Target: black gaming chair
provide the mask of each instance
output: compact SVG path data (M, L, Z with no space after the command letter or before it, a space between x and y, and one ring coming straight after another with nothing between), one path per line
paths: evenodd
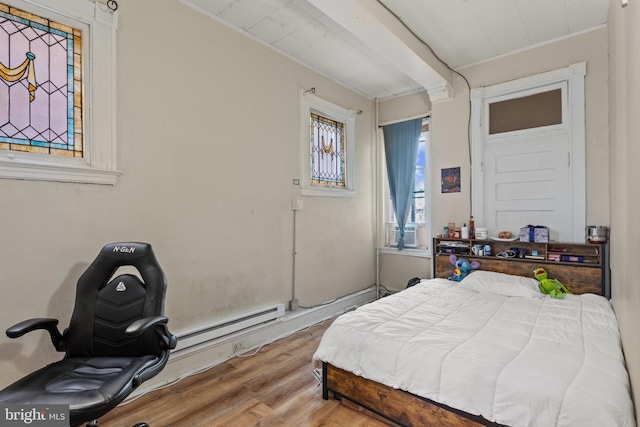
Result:
M138 386L161 371L168 361L170 349L176 348L177 339L166 327L168 320L164 315L164 301L166 289L166 278L149 244L143 243L114 243L105 246L78 281L75 305L69 327L61 334L57 328L58 320L42 318L27 320L10 327L6 332L11 339L37 329L47 330L57 351L65 352L65 358L24 377L0 392L0 403L34 405L46 404L69 405L70 425L75 426L89 422L88 426L98 426L97 419L118 405ZM110 280L120 266L134 266L143 279L131 274L122 274Z

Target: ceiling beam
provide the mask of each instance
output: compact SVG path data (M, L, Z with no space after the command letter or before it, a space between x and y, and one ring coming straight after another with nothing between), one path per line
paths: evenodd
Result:
M377 52L392 65L426 89L432 102L451 98L453 73L419 40L392 14L376 0L307 0L312 4L360 40L366 45Z

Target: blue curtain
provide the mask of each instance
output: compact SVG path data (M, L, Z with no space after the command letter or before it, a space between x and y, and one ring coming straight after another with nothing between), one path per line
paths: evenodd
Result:
M415 172L419 141L423 118L416 119L383 126L384 144L388 179L392 203L398 224L400 235L397 248L401 251L404 247L404 230L414 189Z

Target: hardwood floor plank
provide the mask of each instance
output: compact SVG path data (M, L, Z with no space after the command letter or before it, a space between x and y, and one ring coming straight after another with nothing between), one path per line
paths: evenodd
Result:
M259 425L259 420L273 411L257 399L252 398L234 406L231 411L227 411L223 414L219 413L209 412L207 416L202 418L198 425L203 427L214 426L246 426Z
M322 400L322 390L312 373L314 366L312 356L331 320L262 347L254 356L252 350L244 354L245 357L236 357L196 375L191 376L163 389L151 392L131 402L123 404L100 419L100 427L127 427L142 421L147 422L151 427L284 426L322 426L375 427L388 425L350 408L335 400Z

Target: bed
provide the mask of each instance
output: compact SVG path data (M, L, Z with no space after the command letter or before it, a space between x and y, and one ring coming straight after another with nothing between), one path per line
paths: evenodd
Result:
M313 357L323 368L323 398L335 397L402 426L578 426L636 426L628 376L621 348L616 318L608 299L594 294L568 295L563 299L553 299L538 292L535 279L494 272L475 271L459 283L440 278L425 280L410 288L361 307L336 319L324 335ZM573 284L573 291L579 291L579 284Z

